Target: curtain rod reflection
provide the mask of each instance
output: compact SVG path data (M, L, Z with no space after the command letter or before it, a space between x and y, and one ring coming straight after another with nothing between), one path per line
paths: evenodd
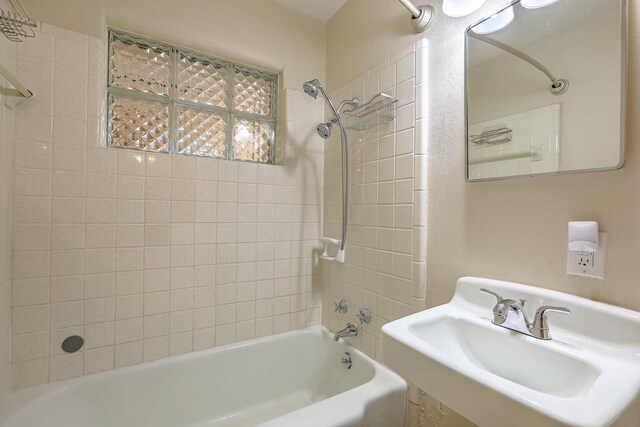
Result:
M550 80L552 82L550 92L554 95L559 95L563 93L568 89L569 83L566 79L557 79L543 64L521 51L513 47L487 36L475 33L469 30L468 35L476 39L492 45L513 55L516 56L530 64L545 74Z

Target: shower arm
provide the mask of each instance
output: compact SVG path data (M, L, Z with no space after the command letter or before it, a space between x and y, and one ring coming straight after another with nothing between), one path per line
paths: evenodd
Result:
M471 30L468 35L476 39L492 45L498 48L522 59L542 72L549 78L553 85L559 84L560 80L555 77L545 66L535 59L519 50L501 42L489 37L475 33Z

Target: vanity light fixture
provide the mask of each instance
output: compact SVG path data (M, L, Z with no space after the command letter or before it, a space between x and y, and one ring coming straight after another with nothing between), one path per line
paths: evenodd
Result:
M513 7L511 6L493 15L489 18L479 24L472 27L472 31L478 34L487 34L492 33L504 28L512 22L514 18L514 14Z
M552 4L558 1L559 0L521 0L521 5L526 8L531 9L535 9L547 6Z
M468 15L475 12L481 8L487 0L444 0L442 5L442 9L444 13L448 16L453 17L460 17Z

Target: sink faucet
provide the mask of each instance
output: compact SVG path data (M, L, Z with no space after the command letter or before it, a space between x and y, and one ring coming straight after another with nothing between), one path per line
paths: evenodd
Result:
M532 323L529 321L524 310L525 300L516 301L512 299L505 299L499 294L487 289L483 288L479 291L493 296L497 299L497 303L493 308L493 324L509 329L540 339L547 340L551 339L546 312L555 312L563 314L569 314L570 310L566 307L544 306L537 309Z
M338 341L340 338L345 337L350 337L357 336L358 332L358 328L355 324L351 323L347 323L346 327L345 328L341 330L336 332L334 336L334 341Z

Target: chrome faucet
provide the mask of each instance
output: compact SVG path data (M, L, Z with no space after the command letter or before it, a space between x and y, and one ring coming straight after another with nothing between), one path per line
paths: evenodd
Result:
M346 327L345 328L341 330L336 332L334 336L334 341L338 341L340 338L357 336L358 332L358 328L355 324L351 323L347 323Z
M555 312L563 314L569 314L570 310L566 307L544 306L537 309L532 323L529 321L524 310L525 300L521 299L518 301L511 299L505 299L499 294L487 289L483 288L479 291L493 296L498 300L493 309L493 324L509 329L540 339L547 340L551 339L548 322L546 315L547 312Z

